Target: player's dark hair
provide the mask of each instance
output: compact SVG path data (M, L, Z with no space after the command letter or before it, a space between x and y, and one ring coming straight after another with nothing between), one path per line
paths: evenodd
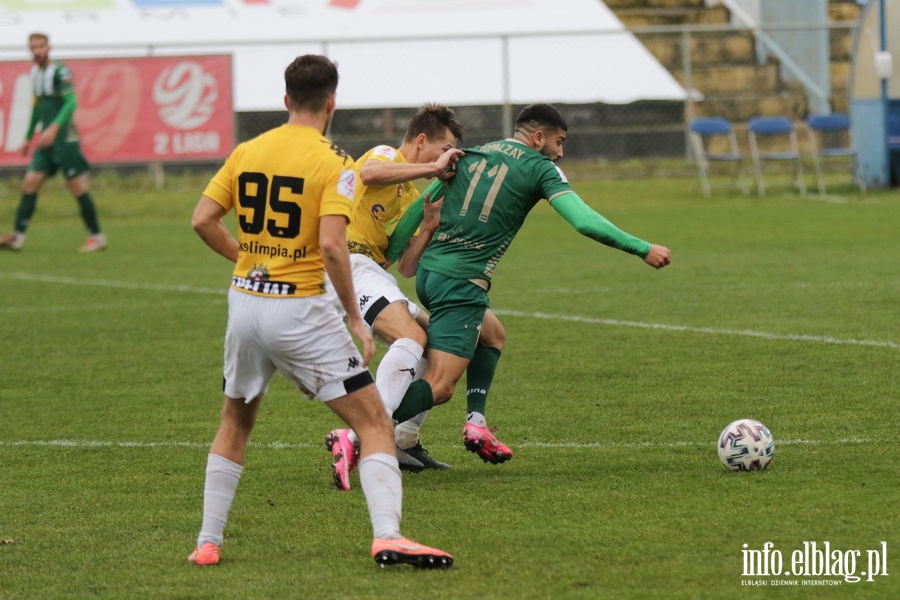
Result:
M518 116L515 125L515 129L534 130L545 128L567 131L568 127L565 120L556 108L549 104L534 104L525 107Z
M318 55L303 55L298 57L285 69L285 88L292 110L296 111L319 112L324 108L329 98L336 90L338 83L338 74L337 65L326 57Z
M34 39L42 39L45 43L49 43L49 37L47 34L39 32L34 32L30 34L28 39L30 44Z
M426 103L419 109L409 123L403 141L410 141L414 139L420 134L424 134L430 140L443 136L445 129L450 131L458 141L461 141L466 127L459 123L453 110L443 105L434 103Z

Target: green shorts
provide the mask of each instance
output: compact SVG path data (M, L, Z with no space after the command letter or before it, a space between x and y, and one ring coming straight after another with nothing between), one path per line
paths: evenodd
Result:
M417 273L416 282L417 295L424 307L430 311L430 317L427 335L429 347L455 355L471 359L475 351L485 313L490 306L488 295L482 288L467 280L454 279L435 272L420 268Z
M89 166L81 150L79 141L73 142L56 142L49 148L39 148L34 151L28 170L45 173L48 177L53 175L60 169L65 179L72 179L88 172Z

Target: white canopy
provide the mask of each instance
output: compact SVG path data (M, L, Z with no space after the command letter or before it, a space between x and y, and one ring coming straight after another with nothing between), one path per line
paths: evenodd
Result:
M621 104L641 100L684 100L685 91L600 0L4 0L0 5L0 59L27 59L27 35L35 30L50 34L53 58L231 53L234 61L234 109L240 111L283 109L283 69L297 54L324 53L338 62L341 75L338 98L340 108L412 107L433 100L453 106L536 102Z

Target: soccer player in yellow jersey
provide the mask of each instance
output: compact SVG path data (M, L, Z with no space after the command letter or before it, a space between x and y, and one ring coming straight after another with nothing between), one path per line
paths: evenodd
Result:
M449 567L454 559L448 554L401 537L400 528L402 485L391 425L367 365L374 353L374 343L359 314L351 276L346 230L353 208L357 176L350 157L324 136L334 112L338 74L336 65L323 56L303 55L294 60L285 71L287 123L238 146L206 187L193 215L192 226L209 248L236 263L229 292L224 364L224 404L220 426L208 455L201 529L190 561L202 565L218 564L224 529L242 471L247 444L259 406L275 371L279 371L309 398L318 397L360 435L359 473L373 528L372 556L380 565L406 563L425 568ZM345 312L350 330L364 344L361 356L329 294L324 294L326 272ZM232 209L236 214L239 233L235 241L222 220Z
M451 109L439 104L426 104L419 109L409 123L399 149L384 144L374 147L357 160L355 169L359 176L356 191L356 203L348 231L348 242L358 307L369 330L389 347L376 372L376 383L388 414L393 413L413 379L423 374L424 366L420 364L426 343L427 316L402 293L394 277L385 270L389 265L384 256L394 228L407 208L419 195L413 180L421 178L450 179L455 173L454 166L461 153L456 147L464 130ZM350 472L356 465L354 446L356 435L351 429L337 429L326 435L326 444L333 453L335 485L342 490L350 490ZM439 222L440 203L428 204L428 212L418 235L411 240L399 261L402 269L413 269ZM417 471L427 468L450 468L445 464L431 459L418 442L416 428L413 432L409 452L399 451L401 469Z

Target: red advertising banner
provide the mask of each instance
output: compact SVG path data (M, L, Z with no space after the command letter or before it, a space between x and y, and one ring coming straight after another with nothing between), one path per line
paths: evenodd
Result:
M234 146L234 124L232 94L232 63L229 55L95 59L70 59L62 61L72 70L78 102L74 119L80 133L82 148L88 160L95 163L114 162L159 162L225 158ZM17 154L30 119L33 94L29 74L32 63L24 61L0 62L0 166L26 165L30 158Z

